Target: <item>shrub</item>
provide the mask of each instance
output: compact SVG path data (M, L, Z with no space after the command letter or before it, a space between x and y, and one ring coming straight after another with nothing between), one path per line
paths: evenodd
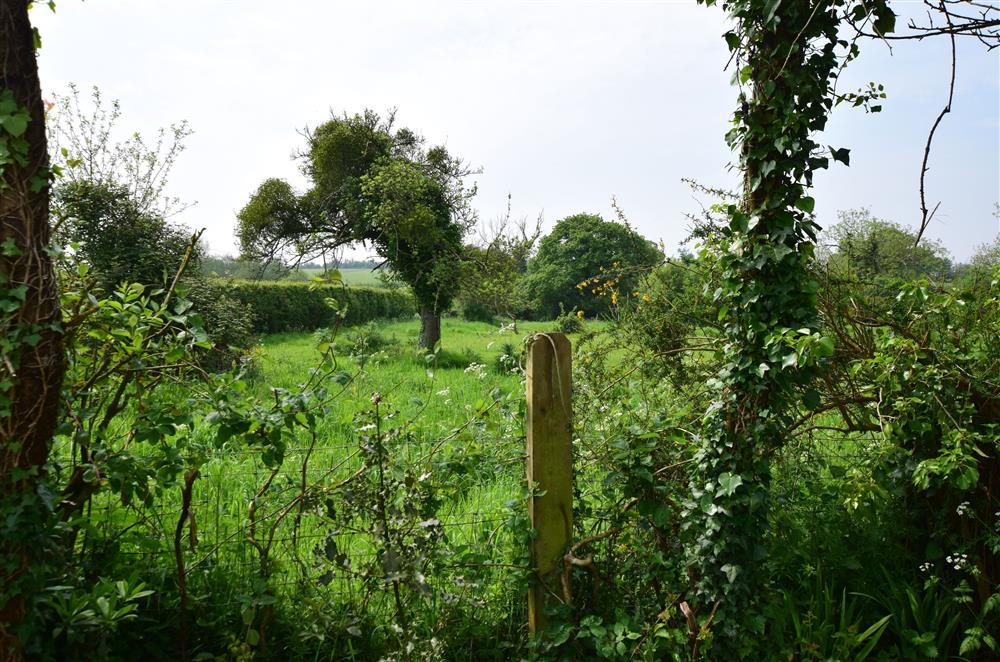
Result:
M214 281L225 295L250 307L254 317L253 331L262 333L313 330L329 326L335 322L336 311L327 300L333 299L340 310L345 312L344 324L355 325L378 319L406 318L415 313L414 297L407 291L356 287L347 288L331 285L317 287L302 282L260 282L235 280L231 281Z
M256 335L254 331L254 314L251 306L230 295L219 285L201 278L197 278L186 284L186 292L188 299L192 302L194 311L201 316L205 331L208 335L213 347L201 357L200 362L204 368L214 371L221 371L230 368L235 362L247 357L256 341Z
M555 320L557 330L562 333L569 334L582 332L584 329L584 324L582 316L576 311L565 312L564 310Z
M387 336L373 323L368 323L363 326L346 334L346 338L338 343L338 348L342 353L353 356L370 355L399 345L399 340L394 336Z
M500 349L500 354L495 357L493 365L494 371L499 374L508 374L521 372L525 357L525 353L523 347L518 347L511 343L504 343Z

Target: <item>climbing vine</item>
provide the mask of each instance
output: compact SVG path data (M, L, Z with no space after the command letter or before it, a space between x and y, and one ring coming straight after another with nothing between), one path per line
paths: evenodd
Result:
M828 167L831 158L849 165L849 149L825 147L816 142L832 108L844 99L858 106L882 93L876 86L852 95L837 95L835 83L844 66L858 55L858 45L839 36L843 21L869 22L878 34L892 31L895 19L886 1L818 0L787 2L780 0L723 0L722 5L735 27L724 35L734 61L734 83L739 86L738 106L726 141L738 154L743 180L742 200L727 207L720 267L721 282L714 294L725 339L722 366L712 382L718 393L706 416L686 513L686 524L695 542L691 552L693 604L715 656L721 658L747 654L756 634L763 632L764 619L756 607L767 586L758 569L766 553L763 540L767 529L771 453L782 445L796 386L808 380L813 368L833 353L833 340L818 333L816 293L818 286L809 272L818 227L813 218L814 199L807 194L815 171ZM808 399L818 399L816 392L806 391ZM716 0L699 0L709 7Z
M21 660L25 638L23 621L28 608L25 598L38 578L40 541L44 541L51 497L42 479L57 418L64 364L57 289L49 241L48 202L49 168L45 137L44 116L35 52L41 42L27 15L31 2L0 2L0 352L0 521L4 522L0 537L0 658Z

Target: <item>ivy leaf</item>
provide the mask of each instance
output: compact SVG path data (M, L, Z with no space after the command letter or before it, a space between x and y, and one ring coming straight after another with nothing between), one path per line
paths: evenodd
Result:
M877 33L881 35L886 35L895 31L896 15L887 5L877 5L875 11L876 17L873 26Z
M29 118L27 112L21 111L0 117L0 123L6 131L6 132L15 137L21 136L26 130Z
M740 39L738 35L734 32L730 31L724 35L725 40L728 46L731 51L736 50L740 45Z
M809 196L805 196L798 199L795 204L795 207L804 212L809 214L813 213L815 206L815 199Z
M831 147L830 149L832 158L836 161L842 162L846 166L850 166L850 149L846 148L841 148L835 149Z
M736 578L740 572L740 568L731 564L724 564L721 568L730 583L734 583Z
M735 491L743 482L741 475L735 475L728 472L723 472L718 478L719 488L716 493L717 496L731 496Z

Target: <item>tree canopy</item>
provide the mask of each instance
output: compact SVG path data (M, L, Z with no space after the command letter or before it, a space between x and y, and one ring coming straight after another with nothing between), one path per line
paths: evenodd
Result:
M176 272L190 244L190 232L185 228L171 224L155 211L141 209L128 194L124 186L114 183L99 183L81 179L58 186L55 191L55 211L63 220L60 239L76 245L86 260L96 271L104 288L110 290L124 282L150 285L164 282ZM196 251L192 258L197 261L200 251Z
M420 307L422 320L421 347L434 347L440 336L440 314L450 305L458 290L463 237L476 218L468 202L476 190L465 187L464 178L473 172L443 147L425 148L425 140L407 128L395 129L393 115L384 118L369 109L362 114L335 116L307 134L307 149L302 155L304 173L311 179L312 187L300 196L284 181L273 179L265 181L238 215L237 235L244 255L260 259L288 258L308 259L353 243L371 244L392 269L412 287Z
M841 211L839 222L829 228L826 233L832 241L833 252L826 258L826 265L838 272L852 272L864 278L881 278L890 277L908 280L920 277L940 279L949 276L952 264L947 252L940 244L924 238L918 244L915 232L897 223L873 217L868 209Z
M539 315L550 318L560 314L560 305L567 311L577 309L588 315L597 315L608 311L612 303L606 298L599 298L587 287L577 288L583 281L603 275L615 276L622 291L629 291L640 272L662 261L663 255L657 246L624 223L604 220L600 215L580 213L565 218L557 222L552 231L540 240L537 255L528 263L528 274L524 285L528 296L534 303Z

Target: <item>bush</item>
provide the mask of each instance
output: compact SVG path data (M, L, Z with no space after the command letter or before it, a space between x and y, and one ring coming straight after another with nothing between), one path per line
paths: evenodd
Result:
M352 356L369 355L395 347L400 344L398 339L394 336L387 336L373 323L368 323L363 326L346 334L346 338L338 343L338 349L341 353Z
M197 278L186 284L186 296L192 302L194 311L201 316L205 331L208 335L213 347L200 358L201 366L212 371L220 371L228 369L236 362L250 355L250 351L256 341L256 335L254 331L254 314L251 306L231 296L219 285L201 278Z
M327 301L333 299L339 309L346 312L344 323L348 325L362 324L377 319L405 318L415 314L415 303L409 291L356 287L346 288L332 285L316 287L302 282L260 282L235 280L231 281L213 281L223 294L248 306L252 310L254 319L253 330L260 333L313 330L329 326L335 322L336 311Z
M507 374L518 373L522 371L522 366L526 359L524 348L516 346L512 343L504 343L500 349L500 354L494 358L493 367L494 371L499 374Z
M579 312L574 311L562 312L555 320L557 330L562 333L566 334L579 333L584 330L584 324L583 319Z

